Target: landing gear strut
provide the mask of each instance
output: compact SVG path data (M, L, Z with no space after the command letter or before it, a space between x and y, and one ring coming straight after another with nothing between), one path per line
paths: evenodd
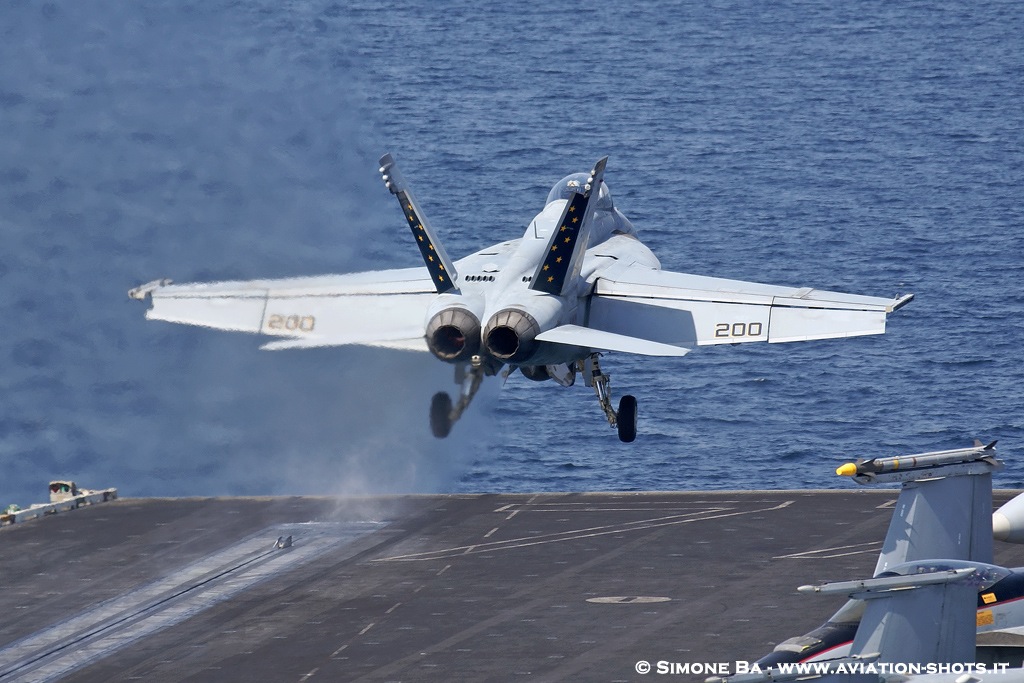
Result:
M599 365L599 354L595 353L579 363L579 369L584 378L585 384L593 387L597 396L601 407L610 425L617 430L620 441L628 443L634 441L636 437L637 401L633 395L624 395L619 402L618 411L612 410L610 384L610 377L602 372Z
M471 360L469 369L465 364L457 365L455 371L456 382L460 387L458 399L454 406L451 398L447 392L439 392L434 395L431 402L430 417L430 423L432 434L439 439L447 437L453 425L461 416L476 394L485 375L494 374L482 361L480 355L474 355Z

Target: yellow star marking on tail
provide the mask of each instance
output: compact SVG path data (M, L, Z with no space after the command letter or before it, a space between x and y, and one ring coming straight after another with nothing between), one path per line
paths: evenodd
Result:
M553 282L553 276L549 276L547 281L549 282Z
M428 260L431 262L433 262L435 257L428 255Z
M552 252L557 251L557 245L555 245L551 247L551 250Z
M562 257L558 257L557 259L556 257L556 263L561 263L562 259Z
M439 282L444 282L444 278L442 275L438 275L438 278Z
M578 217L574 217L572 220L573 224L574 223L578 222Z
M424 240L423 236L418 236L418 240L422 242Z
M565 243L569 243L571 241L571 237L566 237L564 240Z
M570 212L574 212L575 210L575 206L571 205L570 204L569 210Z
M432 244L429 244L429 249L432 251L434 251L434 248Z
M444 268L443 264L439 264L439 269L443 271L444 269Z
M543 267L544 272L545 271L549 270L549 265L545 264Z

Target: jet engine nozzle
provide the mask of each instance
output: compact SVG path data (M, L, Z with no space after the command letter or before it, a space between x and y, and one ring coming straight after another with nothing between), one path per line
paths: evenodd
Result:
M479 353L481 330L481 324L477 316L468 309L457 306L451 306L440 311L431 317L426 327L425 337L429 349L438 359L449 362L459 362L468 361L473 356Z
M992 516L993 536L997 540L1013 543L1024 543L1024 494L1020 494L999 508Z
M541 331L538 323L534 317L522 310L515 308L507 308L499 311L490 318L483 335L486 350L494 357L507 362L516 363L526 360L532 356L538 345L536 337Z

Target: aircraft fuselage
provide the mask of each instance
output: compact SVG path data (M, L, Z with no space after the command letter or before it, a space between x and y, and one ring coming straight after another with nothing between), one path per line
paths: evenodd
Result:
M427 313L428 344L436 357L450 363L464 362L472 355L480 355L499 366L505 363L530 366L569 363L586 358L592 351L586 348L536 341L536 335L562 325L587 325L587 304L595 281L608 269L620 263L660 269L660 262L651 250L638 240L628 219L615 208L596 210L591 220L590 247L584 253L578 278L564 295L553 295L529 287L546 254L551 234L565 205L565 200L555 200L536 216L521 239L507 241L479 251L455 262L459 274L460 294L441 294ZM443 343L446 334L448 340L460 340L477 353L453 353L451 346ZM443 329L439 321L445 317L452 319L461 317L466 329Z

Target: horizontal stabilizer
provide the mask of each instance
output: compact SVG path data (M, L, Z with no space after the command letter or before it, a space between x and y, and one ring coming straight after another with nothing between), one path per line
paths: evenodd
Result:
M650 356L682 356L688 353L689 349L639 338L573 325L563 325L539 334L537 340L608 351L615 351Z

